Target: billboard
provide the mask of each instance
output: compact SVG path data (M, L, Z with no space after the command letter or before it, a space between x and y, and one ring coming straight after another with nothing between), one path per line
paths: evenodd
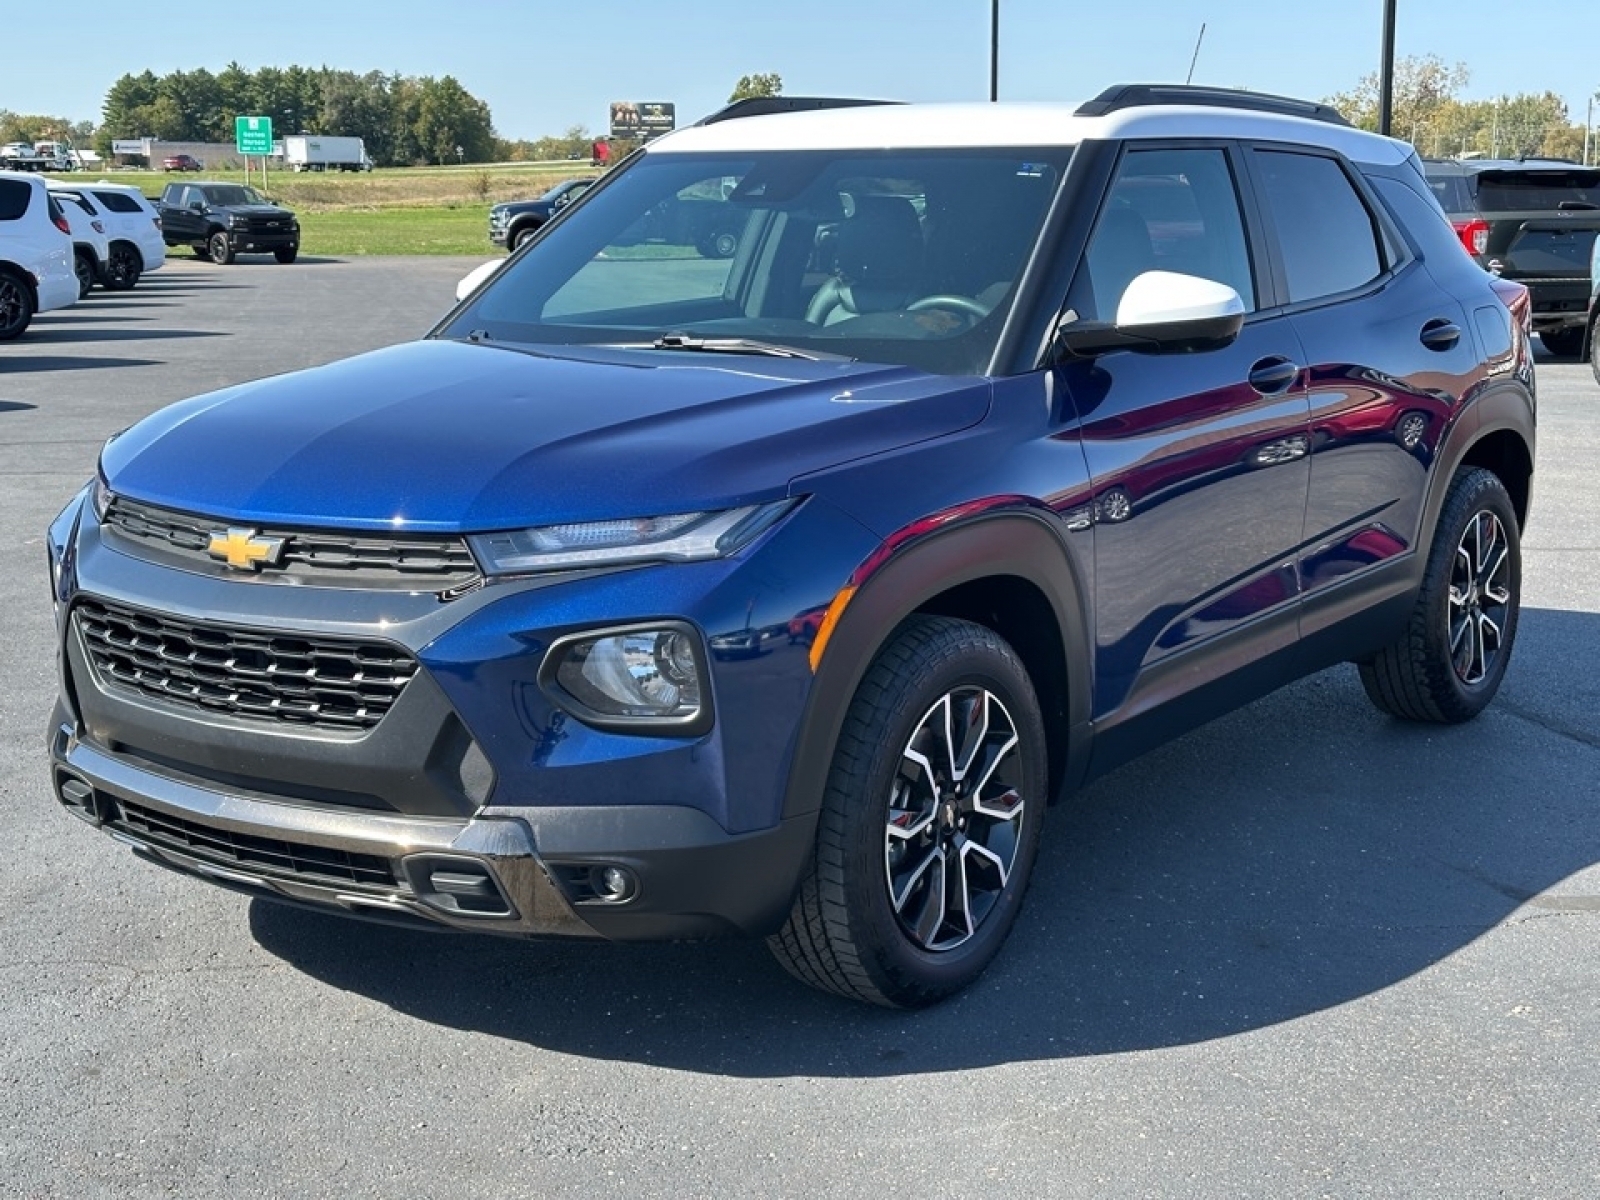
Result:
M647 141L675 129L675 104L668 102L643 102L622 101L610 103L610 136L616 138Z

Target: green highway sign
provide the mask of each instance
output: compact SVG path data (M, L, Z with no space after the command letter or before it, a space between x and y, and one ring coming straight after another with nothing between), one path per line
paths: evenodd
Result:
M267 116L241 116L236 117L235 129L236 135L236 147L239 154L247 156L269 156L272 152L272 119Z

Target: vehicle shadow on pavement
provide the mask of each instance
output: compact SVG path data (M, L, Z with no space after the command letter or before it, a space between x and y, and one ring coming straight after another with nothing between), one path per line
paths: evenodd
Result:
M42 322L29 333L28 346L79 342L152 341L175 339L210 338L228 336L224 331L176 329L161 327L146 329L54 329Z
M1592 798L1600 789L1600 615L1525 608L1517 655L1497 703L1466 727L1415 726L1387 719L1367 705L1353 667L1324 672L1215 722L1102 779L1047 821L1046 842L1022 918L996 964L971 990L925 1013L880 1011L818 994L789 979L757 942L619 946L501 942L363 925L258 900L250 906L251 931L264 949L320 981L438 1025L478 1031L574 1055L733 1076L884 1076L967 1069L1000 1063L1158 1049L1258 1030L1361 998L1432 968L1510 918L1586 917L1600 899L1561 893L1558 884L1600 860Z
M105 358L81 356L47 355L43 356L19 356L14 359L0 360L0 374L87 370L120 367L131 367L163 365L160 360L128 358Z

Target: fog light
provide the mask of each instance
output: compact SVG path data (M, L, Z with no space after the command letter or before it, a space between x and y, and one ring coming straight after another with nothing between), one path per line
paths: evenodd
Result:
M632 873L624 868L615 865L595 868L591 871L592 882L597 898L609 903L622 903L632 899L637 890L637 882Z

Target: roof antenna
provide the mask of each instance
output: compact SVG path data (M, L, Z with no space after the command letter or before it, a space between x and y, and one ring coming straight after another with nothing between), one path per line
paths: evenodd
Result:
M1206 28L1206 24L1203 21L1198 35L1188 74L1185 80L1186 87L1191 83Z

